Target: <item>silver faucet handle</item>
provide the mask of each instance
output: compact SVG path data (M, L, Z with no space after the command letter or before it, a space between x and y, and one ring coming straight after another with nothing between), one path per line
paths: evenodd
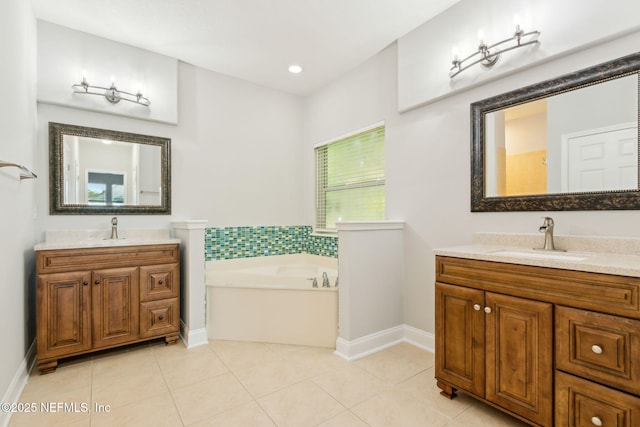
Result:
M318 286L317 278L313 277L311 278L307 278L307 280L311 280L312 282L312 286L313 288L317 288Z

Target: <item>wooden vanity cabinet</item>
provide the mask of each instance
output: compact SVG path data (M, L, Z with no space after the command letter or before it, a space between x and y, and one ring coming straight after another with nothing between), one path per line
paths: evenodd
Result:
M436 378L443 395L453 399L458 389L532 425L564 427L608 426L623 427L640 426L640 278L448 257L436 256Z
M436 376L443 395L453 399L456 388L466 391L487 402L505 409L512 414L534 421L541 425L549 425L553 416L551 390L553 386L552 333L552 304L436 282L436 327L437 351Z
M174 343L178 340L179 324L179 248L176 244L99 248L47 250L37 251L37 342L38 368L44 373L54 371L60 358L76 355L164 336L167 343Z

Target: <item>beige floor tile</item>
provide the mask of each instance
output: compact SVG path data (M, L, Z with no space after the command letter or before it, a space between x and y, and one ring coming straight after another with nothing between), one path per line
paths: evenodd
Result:
M258 362L265 363L273 361L277 361L282 359L281 355L275 352L265 343L244 342L217 340L210 341L209 346L232 372L235 372L255 366Z
M469 408L477 401L463 393L458 393L457 397L453 399L449 399L440 394L440 390L436 385L434 368L431 368L403 382L396 385L394 389L399 391L411 393L417 399L422 399L437 411L453 419Z
M109 405L113 408L124 406L137 401L162 393L166 393L168 389L161 371L152 354L151 355L152 359L151 363L139 365L138 370L133 371L130 364L131 358L122 358L122 360L127 366L123 368L117 365L112 368L110 375L108 370L101 370L99 374L94 372L92 388L92 404Z
M91 427L132 426L136 426L181 427L183 424L168 392L166 392L117 408L111 408L109 412L93 413L91 417Z
M408 343L404 342L387 349L390 353L396 354L414 363L422 366L425 368L430 368L435 366L435 355L434 353L420 348Z
M445 426L451 419L441 414L435 410L427 403L413 397L410 393L393 390L388 390L352 408L352 412L372 427L386 427L390 426L399 427L438 427Z
M254 398L258 398L308 378L308 374L304 366L281 358L273 361L256 361L252 367L239 370L234 373Z
M56 393L68 391L78 388L85 388L91 386L92 376L92 362L90 357L79 362L68 364L61 364L56 371L42 376L36 368L33 369L23 393L29 393L33 390L37 390L39 394L43 394L53 397Z
M230 373L226 373L185 387L171 391L174 402L185 425L188 425L224 412L246 403L252 401L252 397L237 379Z
M514 418L499 411L488 405L478 401L474 401L470 407L450 422L447 427L485 427L489 426L494 427L527 427L528 425Z
M207 349L207 352L198 352L194 353L188 357L177 359L174 358L168 359L159 358L161 370L170 389L176 389L191 384L225 373L229 371L215 353ZM185 353L191 351L185 349Z
M119 352L108 355L101 354L99 357L94 358L93 363L93 378L103 378L109 376L125 376L138 373L142 370L158 370L158 364L151 348L145 346L122 352Z
M25 403L35 404L35 412L25 413L17 413L12 416L11 422L11 426L65 426L74 423L83 423L89 420L90 414L91 386L84 386L80 388L68 387L55 391L49 384L47 387L41 388L33 387L29 390L25 389L19 401Z
M319 427L369 427L366 423L350 411L346 411L341 414L319 425Z
M350 408L384 391L387 387L387 383L364 370L356 367L352 367L349 369L341 369L325 373L311 379L325 391L344 406Z
M398 350L392 348L383 350L361 359L356 360L354 363L381 379L391 382L396 383L403 381L415 375L428 368L425 364L415 360L415 357L411 357L404 355Z
M329 349L314 347L305 347L298 351L285 354L283 356L286 360L296 362L304 366L307 370L309 376L314 376L344 368L352 367L352 364L334 354L335 349Z
M345 411L344 407L314 383L310 381L303 381L257 400L259 404L276 423L280 427L292 427L315 426Z
M248 403L195 423L188 426L189 427L265 427L274 427L276 426L270 418L255 401Z

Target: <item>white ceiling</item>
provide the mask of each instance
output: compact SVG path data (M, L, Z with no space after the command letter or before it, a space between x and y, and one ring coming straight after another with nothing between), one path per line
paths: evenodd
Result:
M308 94L368 59L402 36L460 0L54 0L32 0L36 18L166 55L197 66L273 88L300 95ZM288 72L288 66L295 63L301 65L305 70L296 76Z

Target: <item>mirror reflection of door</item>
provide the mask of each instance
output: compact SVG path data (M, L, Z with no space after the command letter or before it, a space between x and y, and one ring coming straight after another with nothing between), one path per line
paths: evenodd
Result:
M637 126L633 123L619 125L563 135L562 140L562 192L570 192L632 190L638 188L638 168L637 161L638 157Z

